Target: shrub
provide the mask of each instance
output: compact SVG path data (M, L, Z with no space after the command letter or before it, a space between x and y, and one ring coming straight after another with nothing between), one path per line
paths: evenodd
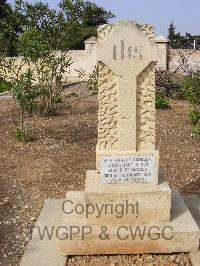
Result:
M162 93L158 93L156 94L155 105L157 109L165 109L169 108L169 102L166 96Z
M99 71L97 66L95 66L91 72L88 74L90 75L86 74L86 73L83 69L79 70L75 70L78 72L79 76L79 78L81 78L85 80L86 80L86 87L90 94L93 95L97 95L98 93L98 83Z
M193 124L192 133L197 136L200 136L200 107L199 109L200 101L200 78L198 74L193 74L190 76L185 77L182 81L182 88L184 97L193 105L193 111L192 109L189 113L189 118L191 123Z
M194 109L190 111L189 114L190 121L193 125L197 125L200 120L200 111L196 109Z
M0 79L0 93L2 93L10 90L12 85L11 82L8 82L2 79L1 81Z
M17 101L21 109L22 110L27 112L31 114L37 107L37 103L36 101L37 97L41 94L41 89L38 85L33 83L34 79L32 71L29 69L24 73L17 82L13 82L13 86L12 87L11 92L13 96Z
M23 33L19 35L18 40L18 52L24 56L29 58L33 61L38 60L36 59L47 55L49 54L50 49L47 39L46 41L44 37L42 34L42 30L33 27L25 30Z
M188 76L184 78L183 77L182 84L182 88L184 97L191 103L195 105L199 105L200 103L200 78L196 75L191 75L193 76Z
M158 92L161 91L168 97L174 98L177 99L182 98L181 81L183 77L183 75L182 74L171 71L156 70L156 86L158 90Z
M59 54L52 51L50 49L49 43L43 37L43 32L41 29L32 27L27 29L19 36L18 41L18 49L21 54L29 64L30 67L31 63L34 67L34 71L32 71L33 77L35 81L39 84L41 93L41 100L43 107L43 114L47 115L54 114L56 110L58 103L62 102L61 95L63 88L62 83L64 75L68 70L68 67L72 64L71 59L67 54L67 51Z
M40 96L41 90L40 86L39 86L33 82L34 80L32 71L29 68L24 74L20 76L20 77L17 81L13 82L13 85L10 91L13 97L14 97L18 104L20 108L21 114L21 122L20 120L21 125L21 129L17 129L16 132L15 136L17 140L22 141L29 141L32 139L30 135L30 132L26 129L25 125L25 121L26 113L30 114L31 115L33 111L37 109L37 98Z
M62 83L64 78L64 74L68 71L68 67L72 64L71 59L64 53L59 54L51 51L47 42L43 38L41 30L33 27L34 28L29 28L20 35L18 39L18 49L22 56L21 60L18 63L17 58L7 58L3 55L0 55L0 68L4 71L1 71L0 76L3 80L8 78L12 81L12 85L10 89L10 92L17 102L20 108L21 114L21 129L16 131L16 138L21 141L29 141L31 139L29 132L26 131L25 123L26 115L31 115L35 112L40 111L46 115L55 114L56 109L58 104L62 102L61 94L63 89ZM26 67L26 72L21 70Z
M99 71L97 67L95 66L92 72L93 73L90 73L88 81L87 80L89 90L91 91L92 95L94 95L98 94L98 83Z
M23 131L19 128L17 128L15 133L15 137L18 141L23 142L23 141L26 142L33 141L33 139L32 132L29 130Z

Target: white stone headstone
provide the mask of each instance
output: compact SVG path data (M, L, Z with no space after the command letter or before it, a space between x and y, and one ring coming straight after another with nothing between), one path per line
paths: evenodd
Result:
M99 90L98 138L97 153L97 168L101 173L103 183L122 182L139 182L158 184L158 159L159 155L155 148L155 66L157 58L157 48L155 42L154 27L147 25L140 25L132 21L130 22L123 22L113 25L105 25L99 28L98 33L97 57L99 70L99 82L98 86ZM111 156L114 161L117 156L127 157L133 160L142 156L147 157L151 165L150 169L144 169L151 173L151 177L144 178L146 172L143 168L141 171L129 171L127 174L133 175L139 173L140 179L121 178L117 179L106 179L105 177L107 166L104 159ZM153 154L153 160L151 160L152 155L148 157L149 154Z

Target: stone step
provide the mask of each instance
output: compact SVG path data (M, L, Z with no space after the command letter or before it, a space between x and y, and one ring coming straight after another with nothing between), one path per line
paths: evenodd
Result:
M95 170L89 170L86 172L85 191L86 192L90 192L105 193L103 192L112 193L118 192L121 193L134 193L143 191L150 192L158 191L163 192L170 191L170 188L164 177L160 169L159 174L159 183L158 185L154 185L142 183L134 183L108 184L104 184L101 182L101 178L99 173Z
M136 231L136 227L131 224L121 224L105 223L100 225L88 223L88 219L83 219L75 215L64 215L62 222L65 227L61 235L64 238L69 238L60 241L60 253L63 255L83 255L106 254L129 254L152 253L162 253L185 252L198 251L200 233L197 225L189 210L183 200L179 192L173 190L172 197L172 203L171 222L165 224L163 223L159 223L152 225L140 225L139 223ZM106 232L109 233L109 239L103 240L100 238L102 230L102 226L106 226Z
M171 190L167 182L163 180L161 176L159 185L133 184L101 184L100 175L95 171L87 171L86 178L86 184L85 193L79 197L79 201L84 200L84 204L90 204L93 206L110 206L114 208L115 215L107 213L96 219L94 218L98 217L98 210L92 215L90 215L88 219L90 223L94 223L101 224L107 222L126 224L129 223L134 225L137 224L153 224L162 222L167 224L170 220L171 200ZM122 212L123 207L124 214L120 216L120 211ZM71 194L68 194L67 197L69 199ZM119 211L119 214L115 213Z
M57 200L55 199L48 199L45 203L42 211L32 235L32 239L30 240L23 257L20 266L36 266L40 265L45 266L66 266L67 257L59 255L59 240L55 232L52 234L52 238L50 241L48 237L46 237L42 240L39 234L38 227L42 230L46 226L50 231L53 226L58 229L63 223L61 223L61 217L63 217L63 213L62 208L63 203L66 199ZM182 224L182 225L176 237L178 245L182 245L178 249L183 251L184 250L191 251L190 256L193 266L199 266L200 256L200 252L193 252L198 249L195 241L197 241L196 234L196 228L194 220L192 220L191 215L182 201L178 193L173 194L176 201L179 201L179 205L178 203L172 204L177 206L181 205L182 207L177 214L177 216L174 212L173 216L177 223L176 227L178 227L178 223ZM185 196L184 198L194 218L198 218L200 213L199 207L200 200L198 199L199 203L196 205L197 196L191 197L190 195L190 201ZM72 192L71 196L77 197L75 196L81 192L76 193ZM185 229L183 227L183 223L186 224ZM200 219L195 221L199 224ZM154 254L157 250L157 247L155 247ZM183 244L178 244L183 240ZM177 251L177 250L173 245L173 249ZM192 228L189 230L191 224L192 224ZM155 243L159 243L155 239ZM184 218L187 218L184 222ZM196 237L193 239L194 235ZM185 244L185 249L183 247ZM153 245L151 249L153 250ZM175 224L175 220L173 223ZM66 250L66 244L65 247Z

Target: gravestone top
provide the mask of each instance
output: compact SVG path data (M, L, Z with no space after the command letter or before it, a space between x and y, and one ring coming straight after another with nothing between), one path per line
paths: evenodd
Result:
M104 177L108 168L104 163L107 156L112 156L123 156L132 156L132 160L136 156L152 153L158 154L155 150L155 66L157 59L157 47L155 43L155 37L154 28L149 25L140 25L132 21L128 21L118 23L114 25L103 25L98 30L97 61L98 59L99 75L98 87L99 93L98 134L97 157L97 169L101 172ZM154 158L148 171L127 173L130 175L140 175L143 182L154 182L158 178L152 178L158 174L153 164L158 163L158 159ZM102 182L117 180L117 182L124 182L127 178L123 178L123 176L118 174L118 178L108 180L104 178ZM151 179L144 176L151 173ZM128 178L128 181L132 180Z
M97 57L97 61L103 62L118 75L121 77L122 75L126 76L124 78L130 79L137 75L148 65L152 62L157 62L157 48L155 42L155 31L153 26L149 25L140 25L133 21L126 21L113 25L105 25L101 26L98 30L98 38Z

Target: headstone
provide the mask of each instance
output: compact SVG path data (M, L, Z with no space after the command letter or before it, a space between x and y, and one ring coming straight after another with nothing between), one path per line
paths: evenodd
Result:
M99 73L98 87L99 91L98 134L98 142L96 152L96 171L87 171L86 177L85 192L68 192L67 196L68 208L61 223L67 225L67 240L59 242L61 255L115 254L144 253L158 253L183 252L198 249L198 239L199 233L198 228L184 202L180 194L176 192L172 192L159 169L159 153L155 148L155 66L157 58L157 47L155 43L154 27L147 25L140 25L135 22L129 21L111 25L102 25L98 31L98 38L97 53ZM163 236L164 229L168 230L164 238ZM131 240L131 235L136 238ZM74 234L70 234L73 228ZM159 235L163 237L156 238Z
M97 168L101 173L103 183L124 182L158 184L158 159L159 155L155 148L155 66L157 58L157 51L154 36L154 27L147 25L140 25L135 22L125 22L115 25L105 25L99 28L99 44L97 47L97 57L99 69L99 107L98 120L99 118L98 131L97 160ZM122 165L124 161L130 162L123 170L119 167L109 167L110 174L108 178L108 169L107 160L109 156L113 162L109 165Z
M62 219L54 226L49 228L44 220L40 225L42 230L52 232L54 239L59 239L59 248L60 255L126 254L156 253L193 252L197 251L199 246L200 231L188 208L179 192L171 190L159 170L159 152L155 150L155 67L157 55L157 50L155 44L153 27L148 25L140 25L134 22L123 22L115 25L104 25L99 28L97 52L99 72L99 105L98 142L96 156L97 169L93 171L87 171L85 187L85 191L72 191L67 193L66 199L56 212L52 213L51 205L45 207L44 212L51 216L57 215L57 220L62 213ZM38 250L32 246L29 250L27 266L32 255ZM41 240L39 247L45 253L47 241ZM58 247L55 245L55 254L57 254ZM35 229L34 238L38 242Z

